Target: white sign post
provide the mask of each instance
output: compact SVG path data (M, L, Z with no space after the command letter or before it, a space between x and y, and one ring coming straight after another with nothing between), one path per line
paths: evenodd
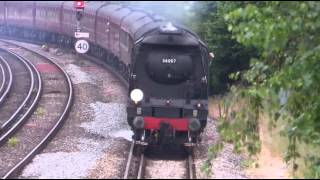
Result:
M83 54L88 52L89 48L89 44L86 40L82 39L78 40L77 40L75 44L75 49L78 53Z
M75 32L74 36L75 34L75 38L79 39L80 38L89 38L89 33L87 32Z

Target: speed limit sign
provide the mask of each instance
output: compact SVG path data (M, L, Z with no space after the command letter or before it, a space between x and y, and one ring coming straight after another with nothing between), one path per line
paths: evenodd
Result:
M79 53L83 54L87 52L88 52L89 48L89 44L86 40L82 39L81 40L77 40L75 44L75 50Z

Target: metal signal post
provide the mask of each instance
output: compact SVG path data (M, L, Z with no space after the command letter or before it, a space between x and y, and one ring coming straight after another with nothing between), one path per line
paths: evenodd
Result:
M81 31L80 24L80 22L83 16L84 7L85 7L84 1L75 1L75 4L74 5L76 9L76 15L77 23L77 27L76 31L79 32Z
M76 26L75 37L77 40L75 44L75 49L79 54L83 54L87 52L88 52L89 48L89 43L84 39L82 38L89 38L89 33L85 32L81 32L81 29L80 22L83 17L83 14L85 6L85 2L83 1L75 1L74 6L76 9L76 19L77 21Z

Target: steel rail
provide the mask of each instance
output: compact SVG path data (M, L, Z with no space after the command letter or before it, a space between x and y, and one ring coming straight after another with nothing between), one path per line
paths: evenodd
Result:
M135 141L132 141L128 157L125 171L124 175L124 179L128 179L133 177L130 177L130 171L131 169L132 173L135 173L136 170L133 170L132 167L131 167L134 156L133 153L134 153ZM144 178L145 166L145 156L143 152L142 151L140 155L139 153L139 164L137 174L138 175L132 178L138 179L142 179Z
M143 152L140 156L139 167L137 177L137 179L142 179L144 178L145 164L145 157Z
M42 86L41 77L39 73L32 63L27 59L21 57L15 53L11 51L6 49L0 48L1 50L6 52L18 59L27 69L29 73L31 81L30 87L27 95L16 111L11 116L6 122L1 125L0 130L0 146L2 146L16 131L27 119L33 112L33 111L40 99L40 97L42 90ZM33 100L32 96L35 86L35 81L37 80L38 82L37 93L34 99ZM29 103L31 103L27 111L23 113L22 111L26 106ZM18 115L23 116L19 119L18 120ZM34 78L37 76L37 79Z
M187 163L187 173L188 177L186 178L191 179L196 179L196 174L194 170L194 163L193 156L193 152L190 152L189 156L188 154Z
M1 41L6 43L15 45L21 47L26 50L32 52L54 64L63 74L65 78L68 85L68 99L66 103L65 108L57 121L49 132L35 148L27 155L20 161L4 176L1 178L4 179L11 178L18 175L18 174L36 155L42 151L61 128L68 116L73 104L73 99L74 95L72 82L69 76L63 68L58 64L57 64L53 58L48 57L44 54L40 52L26 47L13 42L9 42L4 40L0 40Z
M124 175L124 179L128 179L130 170L131 162L132 164L133 154L135 144L134 140L131 144L131 145L128 158L125 171Z
M3 77L3 81L1 86L0 89L0 106L4 101L7 96L8 96L12 86L13 80L12 70L11 69L9 65L4 59L1 55L0 57L0 60L5 67L4 67L1 65ZM6 68L9 76L8 78L8 81L7 79L5 71ZM5 89L5 85L7 81L7 87Z
M0 88L0 96L1 98L1 94L3 93L3 91L6 81L6 73L3 67L2 63L3 63L1 59L0 58L1 63L0 61L0 68L2 76L2 80Z

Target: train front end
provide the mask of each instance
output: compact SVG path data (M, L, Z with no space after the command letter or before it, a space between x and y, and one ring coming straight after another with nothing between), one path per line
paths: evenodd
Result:
M201 134L206 126L208 111L208 66L209 58L207 48L199 39L196 35L184 29L177 27L170 23L167 23L149 32L137 41L134 46L130 71L128 102L127 110L128 122L134 132L134 140L142 145L155 144L161 145L166 144L174 144L188 146L192 146L199 142Z

